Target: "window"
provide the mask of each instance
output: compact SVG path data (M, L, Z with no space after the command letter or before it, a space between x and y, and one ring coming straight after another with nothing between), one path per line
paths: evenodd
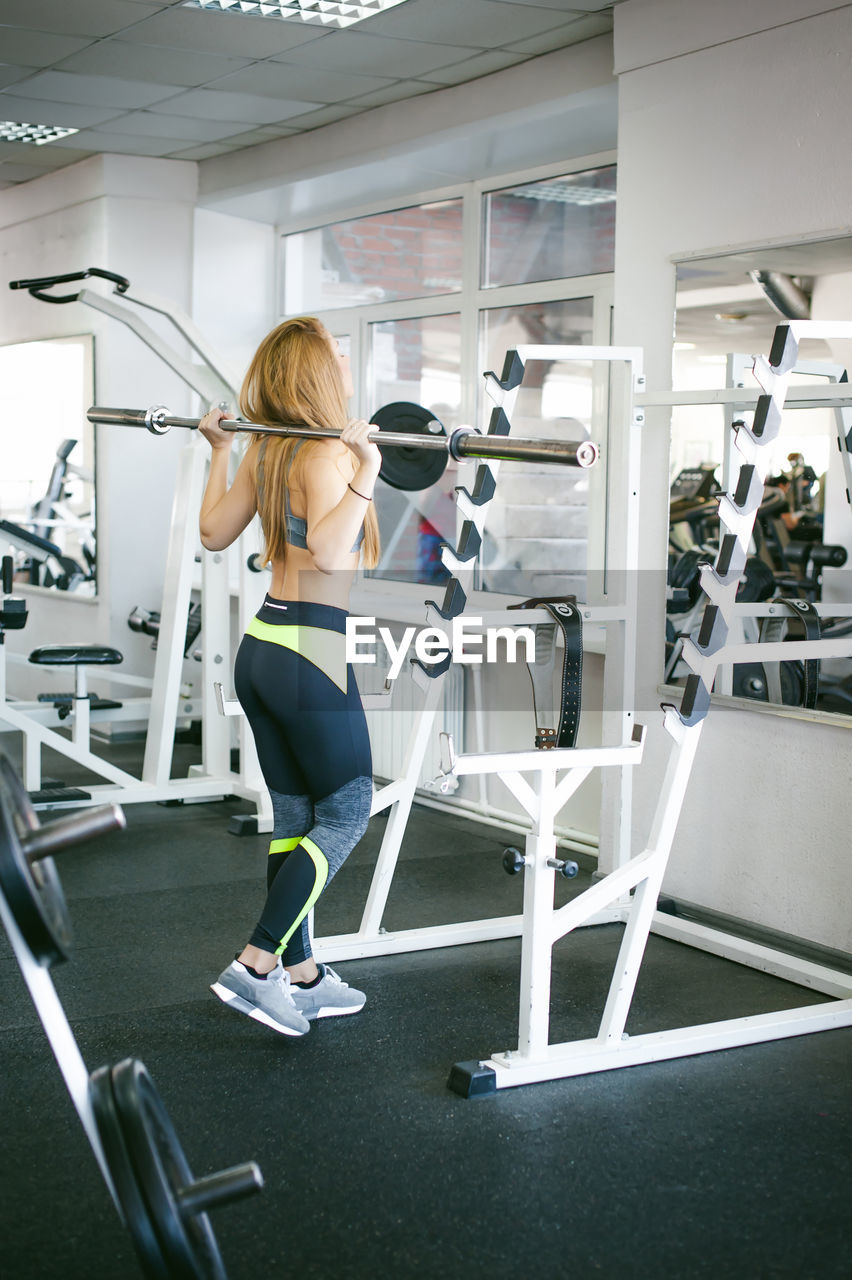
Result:
M481 588L518 595L575 594L584 597L588 531L589 474L540 464L512 464L508 477L504 468L489 513L488 538L482 555ZM518 436L580 440L589 438L592 418L592 366L590 362L536 362L530 362L512 414L512 432ZM482 311L481 315L482 368L500 372L505 351L518 345L548 343L576 345L592 341L593 298L577 299Z
M424 406L450 430L467 423L486 429L492 405L484 393L483 371L500 371L508 347L533 344L585 345L609 342L616 171L603 157L572 174L524 175L495 189L494 181L469 184L415 206L342 219L325 227L297 230L281 238L284 313L317 313L333 334L349 337L356 392L353 410L369 419L380 406L403 400ZM481 588L510 594L583 593L589 539L600 541L606 520L589 523L589 473L510 463L501 469L496 498L489 511L482 556ZM383 550L377 576L424 583L440 582L447 575L440 562L440 541L454 543L458 532L454 486L472 483L474 464L449 465L442 480L425 492L406 493L383 486L378 504ZM511 421L515 435L586 439L592 427L592 370L589 362L531 363Z
M285 282L284 313L296 314L386 301L458 292L462 282L462 200L455 199L401 209L336 223L285 237Z
M47 560L30 557L25 546L13 543L17 581L93 595L95 591L95 483L94 430L84 415L93 398L93 337L81 336L0 346L0 408L8 428L5 434L3 470L0 479L0 517L8 523L48 541L61 553L61 561L54 555ZM4 544L0 549L5 556L9 548Z
M429 409L450 433L459 423L461 392L460 343L460 315L453 314L398 321L381 321L370 325L371 404L382 405L397 402L412 402ZM427 583L440 582L449 576L440 561L440 542L454 542L456 526L456 510L453 491L455 466L450 464L439 482L420 492L403 492L380 483L381 493L377 506L383 550L376 576Z
M614 267L615 193L615 166L608 167L503 189L484 194L484 233L481 282L484 287L540 281L610 272Z

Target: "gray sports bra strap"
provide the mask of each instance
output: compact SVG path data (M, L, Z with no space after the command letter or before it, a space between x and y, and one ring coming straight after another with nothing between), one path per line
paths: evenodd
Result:
M262 507L263 501L264 479L264 463L265 453L268 437L264 437L260 442L255 476L256 484L258 511Z
M285 473L284 493L285 509L285 515L289 521L292 515L290 503L289 490L289 479L290 473L296 454L305 441L301 440L296 444L290 455Z

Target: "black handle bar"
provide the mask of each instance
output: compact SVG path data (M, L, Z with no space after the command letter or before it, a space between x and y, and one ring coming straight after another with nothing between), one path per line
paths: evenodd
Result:
M49 303L61 304L76 301L79 297L79 293L60 295L52 295L42 292L45 289L58 285L86 279L94 276L112 281L115 285L117 293L125 293L130 286L129 280L121 275L99 268L89 268L85 270L66 274L14 281L9 282L10 289L25 289L34 297Z

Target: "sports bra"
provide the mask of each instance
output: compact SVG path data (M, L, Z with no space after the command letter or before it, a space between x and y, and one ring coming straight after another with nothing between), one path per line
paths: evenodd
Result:
M286 470L284 491L286 539L289 545L302 549L309 550L307 543L307 522L305 518L294 515L291 509L289 491L289 473L296 454L304 441L300 441L291 454ZM260 507L262 501L264 477L264 457L268 437L260 442L256 474L256 482ZM364 538L364 530L362 525L355 543L351 549L352 554L359 552Z

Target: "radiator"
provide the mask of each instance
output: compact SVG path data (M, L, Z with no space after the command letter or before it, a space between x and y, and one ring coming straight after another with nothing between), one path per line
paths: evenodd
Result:
M390 705L377 710L366 710L366 715L372 750L374 776L392 781L400 776L411 732L424 701L424 695L405 669L396 680ZM452 735L456 753L464 751L464 669L453 664L444 678L442 697L435 718L433 731L424 757L417 787L424 787L437 777L440 768L439 733L445 731ZM362 677L362 672L372 673L376 668L358 668L358 684L363 694L381 691L375 680L371 682L369 676ZM457 779L452 779L449 790L454 791L458 785Z

